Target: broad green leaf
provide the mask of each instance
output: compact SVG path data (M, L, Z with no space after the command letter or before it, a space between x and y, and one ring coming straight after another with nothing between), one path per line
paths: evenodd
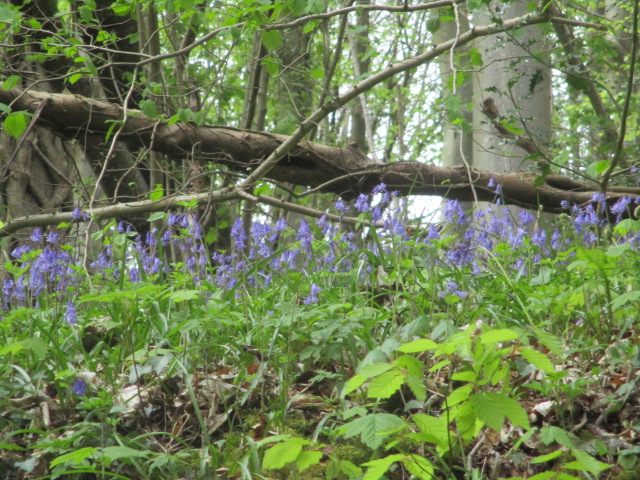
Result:
M21 77L17 75L11 75L5 79L2 86L2 90L8 90L16 86L19 82Z
M471 395L471 404L473 407L474 412L478 419L480 420L490 428L498 432L500 431L504 423L504 413L502 410L501 406L494 402L494 399L485 393Z
M262 465L264 469L278 469L283 467L287 464L296 460L302 449L302 444L298 442L291 442L297 439L290 439L286 441L275 445L266 451L264 457Z
M539 370L543 371L547 373L551 373L555 372L555 367L549 358L544 354L538 351L528 347L524 347L520 348L521 355L531 364L532 364Z
M27 115L25 113L17 112L13 112L6 117L3 123L3 127L5 132L10 135L17 139L24 133L28 125L27 119Z
M515 135L521 135L526 132L522 128L514 126L507 122L501 122L502 127L506 129L509 132Z
M403 463L407 470L412 474L418 478L425 480L433 480L434 468L432 464L424 457L414 454L415 455L410 455L404 458Z
M275 50L279 48L282 44L282 36L280 32L276 30L263 30L262 33L262 42L265 47L270 50Z
M611 466L597 460L587 453L578 449L572 449L571 451L576 459L576 462L570 462L563 465L563 468L568 469L589 472L593 474L597 474L607 469L611 468Z
M151 222L161 220L165 220L167 214L164 212L155 212L149 216L147 220L149 222Z
M320 451L309 450L300 452L295 461L297 465L300 472L304 471L311 466L319 463L323 456L323 453Z
M367 392L367 398L388 398L401 388L400 387L404 384L404 374L400 371L396 370L392 370L381 375L373 379L369 385Z
M418 353L437 349L440 346L435 342L428 339L419 339L400 346L397 350L404 353Z
M60 456L56 458L50 463L49 468L53 468L58 465L64 464L73 465L77 465L82 463L86 460L94 457L97 452L97 449L92 447L85 447Z
M432 442L442 447L446 447L449 440L449 427L447 423L447 417L444 415L436 417L425 414L415 414L412 418L420 430L433 438Z
M640 298L640 291L636 290L636 291L627 292L617 296L611 303L611 307L614 311L626 304L630 302L637 302Z
M453 390L447 398L446 405L449 407L451 407L467 400L468 400L472 390L472 385L465 385Z
M320 68L315 68L317 69L312 69L310 72L311 76L315 79L320 79L324 78L325 72L324 74L324 69Z
M480 339L483 344L504 342L512 340L518 338L518 334L514 331L510 329L494 329L481 334Z
M530 463L534 464L545 463L556 458L557 458L563 454L563 450L559 449L548 454L536 457L533 457L529 459Z
M179 302L191 300L201 297L201 291L197 290L178 290L180 291L175 291L165 296L169 298L175 302Z
M405 379L407 384L418 401L422 402L426 401L427 392L426 391L426 387L422 378L424 377L411 374L407 374Z
M139 102L140 109L144 115L150 118L155 118L159 116L159 113L156 104L152 100L148 99L144 99Z
M345 396L349 394L357 389L365 383L369 378L357 374L351 378L346 384L341 395Z
M364 366L358 370L357 374L366 378L369 378L380 375L392 369L394 364L386 363L371 363Z
M381 446L386 436L381 432L387 432L404 426L405 422L400 418L391 414L380 413L376 414L369 414L348 423L342 427L346 438L350 438L359 435L362 442L370 448L375 449Z
M363 465L368 467L366 472L362 480L377 480L383 476L386 473L393 463L401 461L405 458L405 455L399 454L394 454L381 459L379 459L364 463Z
M153 454L149 451L144 451L136 450L132 448L124 446L112 446L102 448L100 452L101 456L105 457L113 461L121 459L134 458L144 458Z
M153 190L150 194L150 200L153 201L157 201L163 198L164 194L164 189L162 184L157 184ZM160 213L164 214L164 212L157 212L155 213Z

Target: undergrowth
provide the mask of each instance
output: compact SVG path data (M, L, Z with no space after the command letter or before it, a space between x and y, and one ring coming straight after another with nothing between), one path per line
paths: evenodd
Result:
M353 230L323 219L294 224L256 220L248 233L239 221L233 226L233 251L208 252L197 218L189 212L153 214L148 234L140 235L124 223L110 223L93 235L88 254L71 224L44 232L37 228L26 241L13 246L5 263L0 330L0 470L5 478L175 479L180 478L416 478L456 479L513 478L548 479L637 478L640 428L638 312L640 296L637 222L623 219L613 230L598 219L597 206L575 207L552 225L540 225L525 211L514 218L498 204L470 219L457 202L447 202L444 223L404 225L402 206L393 211L394 197L381 185L372 197L362 196L354 203L363 224ZM613 205L612 213L622 215L631 205ZM345 213L350 207L339 201L335 211Z

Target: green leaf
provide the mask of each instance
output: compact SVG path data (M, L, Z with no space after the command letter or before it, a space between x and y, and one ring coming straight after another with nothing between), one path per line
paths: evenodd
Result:
M435 342L428 339L420 339L405 344L400 346L397 350L404 353L420 353L426 351L435 350L440 346Z
M528 347L522 347L520 350L521 355L531 364L533 364L537 369L549 374L555 372L555 366L548 357L544 354L538 351Z
M145 99L140 101L139 105L141 110L144 115L150 118L158 118L159 114L156 104L152 100L148 99Z
M157 184L153 190L150 194L150 200L155 202L163 198L164 194L164 189L162 184ZM158 213L163 213L164 215L164 212L160 212Z
M385 373L373 379L369 385L367 392L367 398L388 398L401 388L400 387L404 384L404 375L400 370L393 370Z
M77 465L82 463L86 460L94 457L97 452L97 449L92 447L85 447L60 456L55 459L50 463L49 468L53 468L58 465L64 464L73 465Z
M357 374L366 378L369 378L380 375L387 372L393 368L393 364L387 363L371 363L364 366L358 370Z
M471 48L469 52L469 59L471 64L476 67L482 67L484 64L481 53L475 48Z
M264 30L262 33L262 42L265 47L269 50L275 50L279 48L282 44L282 36L280 32L276 30Z
M197 299L201 296L201 292L198 290L178 290L165 296L169 298L174 302L179 302Z
M295 461L297 465L300 472L304 471L311 466L319 463L323 456L323 453L320 451L309 450L307 451L302 451L298 456Z
M640 298L640 291L630 291L632 292L627 292L617 296L611 303L611 308L615 311L620 307L630 302L637 302Z
M150 222L156 221L159 220L165 220L167 214L164 212L154 212L148 217L147 221Z
M509 132L515 135L521 135L526 132L522 128L514 126L507 122L501 122L502 127L506 129Z
M311 69L310 72L311 76L316 79L320 79L324 78L325 72L324 74L324 69L321 68Z
M434 468L431 462L425 458L421 456L417 455L411 455L404 458L403 463L406 468L410 473L418 478L425 480L432 480L434 477Z
M448 397L446 403L448 407L456 405L469 399L472 389L472 385L465 385L453 390Z
M494 392L487 392L471 395L471 403L477 418L494 430L499 432L503 425L505 416L516 426L521 426L524 428L529 428L529 422L526 412L522 406L516 401L503 394Z
M286 441L275 445L266 451L264 457L262 465L264 469L278 469L283 467L287 464L295 461L302 450L302 443L291 441L297 439L290 439Z
M581 450L573 449L571 451L577 461L568 463L563 465L563 468L568 469L589 472L593 474L597 474L607 469L611 468L611 466L597 460L587 453Z
M529 460L531 464L536 464L545 463L554 459L557 458L563 454L563 450L559 449L548 454L536 457L534 457Z
M405 421L393 414L379 413L366 415L346 424L342 427L345 438L350 438L359 435L362 442L370 448L375 449L382 445L384 439L387 435L382 434L382 432L387 432L401 427L405 425Z
M19 82L21 77L17 75L11 75L5 79L2 86L2 90L6 91L16 86Z
M368 380L368 378L357 374L350 379L346 384L341 395L345 396L356 390Z
M17 139L24 133L28 125L27 119L27 115L25 113L17 112L13 112L6 117L3 123L3 127L5 132L10 135Z
M368 468L362 480L377 480L383 476L388 470L393 463L404 460L405 456L401 454L395 454L384 458L371 461L364 463L363 466L367 466Z
M105 447L101 449L101 456L107 458L111 461L116 461L120 459L135 458L144 458L153 454L149 451L144 451L136 450L132 448L124 446L112 446L110 447Z
M514 331L510 329L494 329L481 334L480 337L480 341L484 344L492 343L496 343L508 341L518 338L518 334Z

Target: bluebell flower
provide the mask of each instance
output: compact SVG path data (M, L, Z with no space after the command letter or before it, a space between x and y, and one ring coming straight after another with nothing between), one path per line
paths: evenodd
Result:
M77 324L77 312L76 308L71 301L70 299L67 303L67 310L64 317L65 320L68 324L73 325Z
M243 227L242 219L238 218L235 221L231 231L231 236L235 243L236 249L240 251L246 247L246 243L247 237Z
M30 238L34 243L38 244L42 242L44 238L44 236L41 228L36 228L32 233L31 237Z
M449 200L445 203L444 216L446 223L453 223L462 224L467 223L468 219L466 214L462 206L459 201L455 200Z
M458 296L459 298L464 300L468 296L468 292L459 290L457 283L453 281L449 280L447 283L448 293Z
M521 225L524 226L535 221L535 217L529 212L525 210L520 210L519 213L519 217Z
M312 233L309 226L305 220L301 218L298 231L296 238L296 240L300 241L302 246L304 250L308 253L312 251L312 244L313 238Z
M632 203L632 198L627 196L623 196L610 208L611 212L619 217L620 220L621 215L625 213L627 210L628 205Z
M61 236L59 233L55 232L51 231L53 232L49 232L47 236L47 243L49 243L53 245L56 245L59 240Z
M464 266L472 262L473 258L473 254L469 246L463 243L459 243L452 249L446 255L449 261L454 265L458 267Z
M634 166L630 167L630 173L635 175L636 174L638 173L638 167L636 165L632 165Z
M494 188L496 185L495 178L493 177L491 177L487 185L490 188Z
M355 203L355 208L356 208L358 212L363 213L369 211L369 209L368 196L364 194L360 194L357 199Z
M131 282L135 284L139 282L141 278L140 273L138 268L131 268L129 271L129 277Z
M79 378L76 378L71 388L73 394L77 395L78 396L85 396L87 391L87 385L85 381Z
M562 200L560 203L562 209L567 210L569 210L570 206L570 202L567 200Z
M606 201L606 196L604 193L600 192L595 192L592 197L591 201L594 202L601 204L604 204Z
M341 199L339 199L334 206L335 210L341 213L345 213L349 211L349 206Z
M374 194L379 194L384 193L387 191L387 187L386 184L382 183L381 183L374 187L374 188L372 192Z
M310 292L308 296L304 299L303 303L306 305L309 305L317 303L319 299L318 295L322 290L319 286L314 283L312 283L310 288Z
M547 234L545 229L543 228L537 228L532 235L532 240L531 240L533 244L542 249L545 245L546 247Z

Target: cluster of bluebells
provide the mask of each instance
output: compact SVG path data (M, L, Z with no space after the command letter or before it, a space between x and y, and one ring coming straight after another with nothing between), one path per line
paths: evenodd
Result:
M190 275L196 284L210 283L241 296L246 289L268 288L274 277L293 271L301 272L310 280L301 303L310 305L319 301L322 290L317 272L347 274L357 270L366 282L372 269L365 250L377 256L385 254L409 238L403 218L405 207L398 195L381 184L369 195L360 194L351 205L339 199L331 212L339 215L357 215L378 225L375 241L362 239L354 231L343 231L338 222L331 222L326 215L314 221L303 219L293 225L287 225L283 217L272 223L256 220L246 232L241 219L236 220L231 229L233 248L230 252L206 252L201 224L193 214L170 213L160 232L154 227L144 235L134 232L131 225L122 222L117 225L117 234L127 239L124 261L114 259L116 244L108 241L89 268L90 274L114 280L124 275L132 284L144 279L163 278L179 269L181 273ZM512 267L522 273L542 260L553 258L568 249L571 241L556 228L548 232L528 211L519 211L515 218L507 207L493 205L471 216L457 200L445 201L443 212L445 230L453 226L460 236L453 242L447 242L447 248L439 249L440 231L433 223L426 226L412 242L435 248L439 263L477 273L486 268L488 255L494 255L496 245L507 245L514 251L531 247L532 257L516 256ZM53 294L64 300L66 323L75 324L78 314L68 291L77 285L82 268L71 247L59 245L60 235L54 231L46 233L36 228L29 240L12 251L11 255L20 273L4 280L1 289L2 308L6 310L15 305L36 305L41 294ZM598 204L604 206L605 199L598 195L585 207L562 205L572 216L574 231L588 247L597 241L596 233L602 222L597 213ZM609 210L619 220L635 206L631 198L621 197ZM463 299L467 296L452 280L443 291ZM180 263L168 263L169 251L179 253ZM81 220L85 215L79 210L74 212L74 219ZM640 236L626 239L634 244L640 242ZM490 184L499 194L499 185Z

